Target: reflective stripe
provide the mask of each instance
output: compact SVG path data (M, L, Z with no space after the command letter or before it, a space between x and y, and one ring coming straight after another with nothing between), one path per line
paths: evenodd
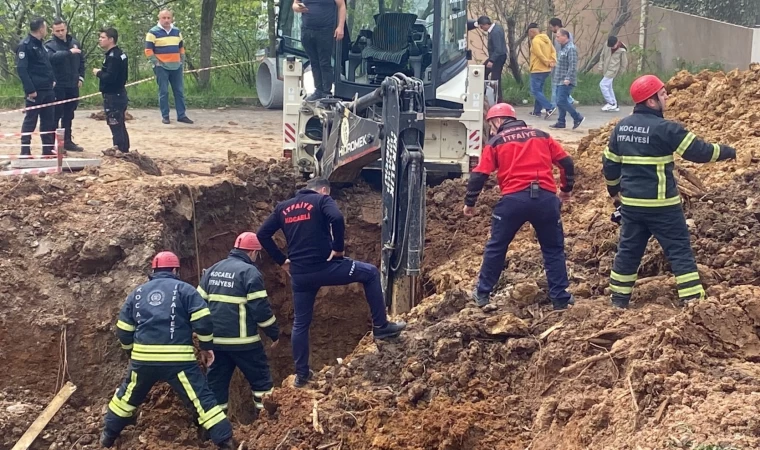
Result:
M687 134L681 142L678 147L676 151L679 155L683 156L684 153L689 147L696 137L692 132L688 132Z
M190 322L195 321L200 319L211 314L209 309L207 308L203 308L191 314Z
M209 301L214 301L227 303L238 304L243 304L247 303L247 298L245 297L232 296L219 294L211 294L207 296Z
M254 397L258 397L260 398L266 395L272 394L273 393L273 389L270 389L266 391L252 391L254 396Z
M247 337L246 309L246 305L242 304L239 307L239 327L240 337Z
M204 342L212 342L213 340L213 334L207 335L196 334L197 336L199 341Z
M720 153L720 146L717 144L712 144L713 146L713 154L711 158L710 162L715 162L718 160Z
M117 324L116 324L118 328L128 332L135 331L136 327L123 321L119 320L118 319Z
M674 159L672 155L659 157L639 156L621 156L622 164L642 165L652 165L665 164L674 162Z
M123 418L127 418L132 417L133 413L125 411L117 404L116 404L113 400L109 402L108 406L110 411L119 416Z
M163 354L143 353L135 352L134 349L131 355L131 359L138 361L153 362L192 362L196 361L195 355L182 353L174 354Z
M221 411L216 415L210 419L207 420L203 425L204 428L209 429L211 428L220 422L226 419L226 415L223 411L219 410Z
M259 322L257 323L259 327L265 328L272 325L276 322L276 320L275 316L272 316L271 318L263 322Z
M620 163L621 161L620 156L613 154L610 150L608 146L604 149L603 155L604 157L609 160L616 163Z
M702 293L703 292L703 288L700 284L696 286L677 290L679 291L678 292L679 298L687 297Z
M186 392L189 399L194 406L199 416L198 421L205 429L209 429L226 418L226 417L222 409L217 405L212 408L208 411L204 410L196 394L184 371L178 373L178 378Z
M128 418L132 416L136 408L128 404L137 382L137 374L135 371L131 371L130 381L127 386L124 394L120 400L116 394L109 403L109 409L115 414L124 418Z
M609 186L614 186L620 184L621 180L621 178L619 178L615 180L607 180L605 179L606 184Z
M267 294L266 290L262 290L260 291L253 292L247 294L247 300L253 300L257 299L266 298Z
M197 289L198 292L204 300L208 300L209 296L205 290L202 287L198 286Z
M158 345L138 344L134 344L134 350L138 352L157 353L193 353L194 349L192 345Z
M227 410L228 408L228 404L226 403L222 404L219 404L219 407L223 410Z
M262 410L264 406L263 403L254 402L256 408L260 410L261 408Z
M621 282L635 282L637 279L637 274L635 273L631 275L622 275L614 271L611 271L611 279Z
M624 294L631 294L633 288L631 287L626 287L618 286L611 284L610 285L610 290L617 293Z
M620 198L622 204L627 206L648 207L659 207L677 205L681 203L681 199L680 195L675 197L663 199L645 199L626 197L621 195Z
M701 278L700 277L698 272L693 272L685 274L678 276L676 276L676 280L677 284L681 284L693 281L697 281Z
M244 344L248 344L252 343L259 342L261 339L259 335L247 337L219 337L215 336L213 342L216 344L229 345Z
M127 350L131 350L133 348L133 344L125 344L121 343L121 348Z
M666 198L666 181L665 168L665 164L658 164L656 168L658 179L658 190L657 199L661 200Z

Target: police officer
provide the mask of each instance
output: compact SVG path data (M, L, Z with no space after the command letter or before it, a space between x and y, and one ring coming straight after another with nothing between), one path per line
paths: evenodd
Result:
M677 123L664 119L663 115L668 97L663 81L652 75L645 75L632 82L630 93L635 103L633 114L622 119L612 131L608 145L603 154L603 170L609 195L621 204L622 224L618 248L610 278L613 305L620 308L628 307L640 262L652 234L661 245L676 277L679 299L685 303L705 296L690 243L690 236L686 223L677 184L673 176L674 152L689 161L704 163L736 158L736 150L728 146L706 143Z
M49 53L49 58L56 77L55 95L57 100L65 100L78 98L80 89L84 80L85 72L85 55L81 49L81 44L69 34L66 22L61 19L56 19L53 24L53 38L47 41L45 45ZM65 129L64 140L64 150L80 152L84 149L72 141L72 123L79 101L72 101L55 106L55 125Z
M490 108L486 116L490 126L497 129L497 133L483 150L479 164L473 171L468 182L464 211L465 216L473 216L477 199L491 173L497 170L497 178L503 196L494 208L492 215L491 236L487 243L477 285L473 293L473 298L478 306L485 307L503 269L508 248L515 235L525 222L529 222L534 229L542 251L549 290L549 296L555 310L565 309L574 302L571 294L566 291L569 285L564 248L564 236L560 213L561 202L570 199L574 183L574 165L571 157L546 132L528 127L523 121L517 120L514 108L507 103L499 103ZM560 194L558 198L552 169L554 165L559 167L561 178Z
M22 83L26 98L24 106L28 108L55 102L54 90L56 78L49 60L47 51L42 41L47 36L47 27L44 19L37 17L30 22L30 33L19 43L16 54L16 65L18 75ZM39 116L40 132L49 132L40 136L43 146L42 155L53 155L55 137L52 133L55 129L55 110L54 106L50 106L26 111L21 130L22 133L30 133L35 130ZM21 138L21 155L31 155L31 134L24 134Z
M209 304L215 332L214 342L215 364L209 369L208 376L209 385L222 409L227 410L230 383L235 367L239 368L251 386L257 413L263 408L263 396L271 394L273 385L267 358L257 328L262 328L267 336L274 341L272 348L279 342L279 329L268 299L262 275L253 263L262 247L254 232L244 232L237 237L233 248L226 259L218 262L205 271L197 290Z
M118 31L112 27L101 30L99 37L99 45L106 53L102 69L93 69L93 74L99 78L99 87L103 97L103 104L107 122L111 130L114 145L123 153L128 153L130 145L129 136L126 128L125 117L128 101L125 85L128 77L128 59L126 54L116 45L118 41Z
M330 184L326 179L317 177L308 181L305 189L299 190L294 198L279 203L257 232L258 239L268 254L290 274L293 293L294 317L292 332L292 344L296 373L294 386L304 387L314 375L309 368L309 329L312 318L315 299L320 288L324 286L346 285L356 282L362 283L372 316L374 338L381 339L396 338L407 325L403 322L391 322L387 319L379 272L373 265L344 257L344 218L336 203L330 196ZM288 257L284 255L273 240L273 235L281 228L287 241Z
M157 254L152 261L153 274L148 282L138 287L129 295L120 312L117 324L117 335L122 347L130 352L130 362L125 379L109 403L103 432L101 436L101 446L111 448L124 427L136 422L136 410L146 397L153 385L160 381L168 382L185 403L195 407L196 420L209 434L212 440L222 449L236 449L232 437L232 427L208 386L194 355L193 332L198 336L202 363L208 367L214 363L213 340L213 325L207 305L195 289L178 278L179 260L175 254L165 251Z

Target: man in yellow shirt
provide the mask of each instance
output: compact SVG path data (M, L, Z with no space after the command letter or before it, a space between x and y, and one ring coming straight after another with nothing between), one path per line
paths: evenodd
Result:
M545 112L545 119L548 119L556 110L545 96L543 91L546 80L550 75L552 69L556 63L556 51L551 41L547 35L540 32L539 26L535 22L528 25L528 35L530 39L530 92L534 96L535 100L533 112L528 114L535 116L540 116L543 109Z

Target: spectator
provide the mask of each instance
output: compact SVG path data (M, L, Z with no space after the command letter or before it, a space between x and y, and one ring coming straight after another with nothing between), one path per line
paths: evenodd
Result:
M107 28L100 31L99 38L99 46L105 53L104 61L101 69L93 68L93 75L99 79L99 89L103 97L103 105L107 123L111 131L113 145L124 153L129 153L130 143L125 121L125 113L128 106L128 98L125 87L128 76L128 57L117 45L118 41L118 31L113 28Z
M561 47L561 45L557 39L559 30L563 28L563 24L561 19L557 18L552 18L550 21L550 27L554 35L553 43L555 48L556 53L559 54ZM558 85L552 84L552 91L551 104L556 107L557 104L557 99ZM571 104L577 104L576 100L572 96L568 99ZM571 33L570 37L570 41L573 42L573 38Z
M615 36L609 36L606 47L602 51L599 66L603 74L603 78L600 83L600 88L606 103L601 109L606 112L615 112L619 111L613 87L614 78L619 74L627 69L628 62L627 59L627 49L623 43Z
M528 35L530 39L530 90L535 99L533 112L529 114L536 116L540 116L543 109L546 113L547 120L557 109L546 98L544 94L544 88L545 82L550 75L553 67L556 65L556 52L548 36L540 32L539 26L535 23L531 23L528 27Z
M85 55L81 49L81 44L72 36L68 32L67 23L61 19L56 19L53 24L53 38L47 41L45 45L56 77L55 95L57 100L66 100L78 98L80 89L84 80L85 72ZM84 149L72 141L72 124L79 101L72 101L55 106L55 126L65 129L64 140L64 150L80 152Z
M573 129L577 129L585 119L582 115L577 112L572 104L569 100L571 93L577 82L577 70L578 56L574 45L570 39L570 33L564 29L560 29L558 33L558 39L561 45L561 49L558 53L558 60L553 77L553 84L558 85L557 100L557 106L559 109L559 115L557 123L549 126L553 128L566 128L566 114L569 113L573 119Z
M170 124L169 94L168 90L170 84L173 91L178 122L190 124L194 123L186 115L186 109L184 99L183 70L185 58L185 50L183 36L179 29L173 25L173 12L165 9L160 11L158 24L147 33L145 41L145 54L151 61L159 89L159 104L164 124Z
M507 60L507 49L506 36L503 27L498 24L492 23L491 19L487 16L482 16L478 18L477 23L481 30L488 34L488 58L486 61L485 79L493 79L497 81L497 102L501 103L503 100L503 96L501 84L503 68Z

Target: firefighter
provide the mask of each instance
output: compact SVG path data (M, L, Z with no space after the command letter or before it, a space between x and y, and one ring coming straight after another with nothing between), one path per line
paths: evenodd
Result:
M263 407L263 396L271 394L273 385L266 354L258 332L258 327L262 328L267 336L273 341L272 348L278 344L279 329L269 303L262 275L254 264L262 247L256 235L251 232L244 232L237 237L233 248L226 259L218 262L205 271L197 290L209 305L215 333L214 341L215 363L208 371L209 385L221 407L226 411L228 404L229 386L235 367L239 368L251 386L257 414Z
M294 385L299 388L307 385L314 373L309 369L309 329L313 314L314 303L319 289L324 286L346 285L356 282L362 283L372 316L374 339L387 339L397 337L406 326L405 322L390 322L387 318L379 271L374 265L344 257L344 218L336 203L330 196L330 185L328 180L318 177L308 181L305 189L299 190L294 198L278 204L273 212L259 228L257 235L267 253L290 274L293 293L294 317L292 332L292 344L296 373ZM281 228L287 242L288 256L283 255L272 237Z
M572 295L567 290L569 285L564 247L564 236L560 213L561 202L570 199L574 183L574 165L572 159L555 140L543 131L529 127L523 121L517 120L514 108L507 103L499 103L490 108L487 114L487 122L498 131L482 151L480 162L469 178L464 204L464 215L470 217L474 215L474 207L487 179L492 172L496 171L502 197L494 208L492 215L491 236L487 243L477 285L472 295L478 307L485 307L505 265L506 254L510 244L518 230L528 221L533 226L542 252L549 289L549 296L555 310L562 310L574 303ZM552 169L554 165L559 167L561 178L560 192L558 197Z
M622 119L614 128L602 157L603 171L609 194L615 202L619 202L622 219L618 248L610 278L611 301L615 307L628 308L639 265L649 239L653 235L661 245L676 277L679 299L685 303L705 296L690 243L690 237L681 203L678 187L673 174L675 152L688 161L703 163L736 158L735 149L722 145L705 143L678 123L664 119L663 115L668 97L663 81L652 75L645 75L633 81L629 92L635 103L633 114Z
M152 261L153 272L148 282L138 287L129 295L120 312L117 324L117 335L122 347L130 353L130 362L125 379L109 403L103 432L101 436L101 446L111 448L125 426L136 423L136 410L146 397L153 385L160 381L167 381L185 403L194 407L196 423L206 430L213 441L221 449L236 449L232 436L232 427L208 386L194 354L193 331L198 337L202 364L208 367L214 362L213 341L213 325L209 309L196 290L178 278L179 260L175 254L165 251L157 254Z

